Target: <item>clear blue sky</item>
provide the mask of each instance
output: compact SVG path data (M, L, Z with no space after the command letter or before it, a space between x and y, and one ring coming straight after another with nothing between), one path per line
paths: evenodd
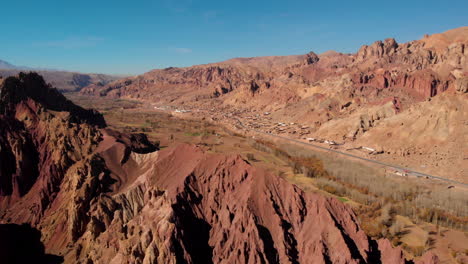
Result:
M342 52L354 52L363 44L369 44L376 40L393 37L402 42L420 38L425 34L439 33L449 29L468 25L468 0L436 1L429 0L383 1L367 0L325 1L286 1L200 0L83 0L75 1L59 0L26 1L6 0L1 2L0 45L0 58L16 65L51 68L89 72L128 74L142 73L152 69L173 66L185 66L220 61L234 57L301 54L311 51L319 53L332 49Z

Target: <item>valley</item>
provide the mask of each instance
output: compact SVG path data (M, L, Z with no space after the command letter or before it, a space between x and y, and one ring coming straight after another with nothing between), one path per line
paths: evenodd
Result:
M89 97L76 94L68 97L84 107L96 106L104 115L109 126L122 132L145 133L153 140L159 143L160 148L169 148L182 142L197 145L212 153L237 153L253 165L283 178L307 192L333 197L354 208L366 233L376 238L384 237L392 241L393 245L402 247L407 258L416 258L429 250L439 257L442 263L455 263L463 261L466 248L460 246L468 242L466 235L467 209L465 205L468 201L466 196L467 188L464 184L427 179L416 174L404 176L396 174L394 169L348 157L324 150L309 147L301 143L307 141L293 142L267 134L255 133L238 124L242 114L236 113L216 115L215 111L205 110L212 118L208 118L203 110L166 106L156 106L135 100L115 99ZM293 161L297 158L304 159L309 157L310 161ZM221 122L216 117L222 118L233 122ZM343 148L332 148L339 151Z
M168 67L133 76L120 76L51 71L27 72L0 60L0 82L0 263L23 263L147 264L154 263L283 263L456 264L468 262L468 27L464 26L401 43L390 37L363 45L352 54L330 51L295 55L240 58L186 67ZM192 49L177 48L178 55L187 55Z
M462 27L405 43L398 43L393 39L377 41L370 45L364 45L354 54L328 52L318 55L312 52L304 55L292 56L241 58L215 63L184 68L170 68L151 71L145 74L120 80L101 87L91 85L80 91L80 95L138 100L143 103L143 108L169 111L183 117L211 120L241 131L249 130L279 135L298 140L311 142L365 158L399 166L399 173L406 168L417 172L466 184L468 177L466 135L468 131L467 116L468 110L467 77L468 63L467 59L468 27Z

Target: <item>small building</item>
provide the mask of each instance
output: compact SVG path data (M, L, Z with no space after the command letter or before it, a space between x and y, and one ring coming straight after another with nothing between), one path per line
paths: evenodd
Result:
M404 171L398 171L398 170L393 173L399 176L407 177L408 175L408 173Z
M371 152L375 152L376 150L372 148L366 147L364 147L364 146L360 148L367 150Z

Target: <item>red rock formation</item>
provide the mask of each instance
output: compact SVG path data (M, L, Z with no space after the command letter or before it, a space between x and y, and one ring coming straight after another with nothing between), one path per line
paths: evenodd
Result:
M0 223L28 224L41 231L46 252L64 257L65 263L320 263L400 263L404 261L400 249L391 248L388 241L375 241L365 236L351 208L335 199L305 193L297 187L274 175L253 167L239 156L207 154L200 148L188 144L158 151L142 136L128 136L100 127L99 116L75 106L61 98L52 102L47 97L29 96L32 91L29 87L37 87L42 95L55 92L42 87L43 80L34 75L27 75L4 83L1 87L2 105L0 144Z
M392 72L388 71L375 73L375 72L368 73L366 74L362 72L354 76L353 83L365 86L379 87L379 89L396 88L402 88L406 90L417 98L425 98L432 97L449 89L454 86L455 77L450 76L445 79L438 76L439 75L431 70L423 70L411 74L394 71Z
M438 257L432 253L430 252L428 252L424 254L419 260L414 263L418 264L439 264L440 262Z
M396 39L390 38L383 41L385 42L379 41L375 41L372 45L368 46L366 45L362 46L356 55L356 62L360 62L371 59L380 59L385 57L394 55L395 54L398 47L398 45L395 40Z
M0 130L0 157L2 170L0 176L1 185L0 190L0 204L11 204L28 193L34 186L39 187L36 204L30 217L35 218L40 217L50 202L49 198L57 193L64 172L78 159L79 154L89 152L93 145L97 142L99 135L93 134L92 130L105 126L105 121L99 113L77 107L57 91L48 87L40 76L36 74L20 74L19 78L9 77L2 84L0 107L2 123Z
M315 93L321 93L343 105L352 100L361 100L360 108L368 108L368 103L390 97L406 98L400 103L405 108L446 91L464 91L462 82L457 81L465 76L468 70L468 48L468 33L467 26L419 40L400 44L393 39L388 39L363 46L356 54L343 54L335 52L329 52L319 55L312 52L305 55L274 57L240 58L218 63L182 68L170 68L162 70L155 70L139 76L117 81L105 86L90 86L82 90L82 94L115 97L134 98L154 102L211 108L215 105L222 107L234 107L240 109L263 111L274 111L283 110L285 117L297 122L306 121L324 123L331 119L352 113L352 110L339 113L328 111L326 120L304 120L304 111L294 111L292 105L302 103L306 105Z

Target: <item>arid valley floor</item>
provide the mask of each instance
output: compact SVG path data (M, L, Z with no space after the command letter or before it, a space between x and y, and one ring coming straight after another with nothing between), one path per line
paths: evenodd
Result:
M0 78L0 262L13 263L145 263L413 263L417 264L468 263L468 26L404 43L389 39L362 46L356 53L347 54L331 51L320 54L243 58L183 68L157 69L141 75L121 78L91 74L83 88L59 74L16 73ZM59 78L68 85L66 89L54 89L47 77Z

